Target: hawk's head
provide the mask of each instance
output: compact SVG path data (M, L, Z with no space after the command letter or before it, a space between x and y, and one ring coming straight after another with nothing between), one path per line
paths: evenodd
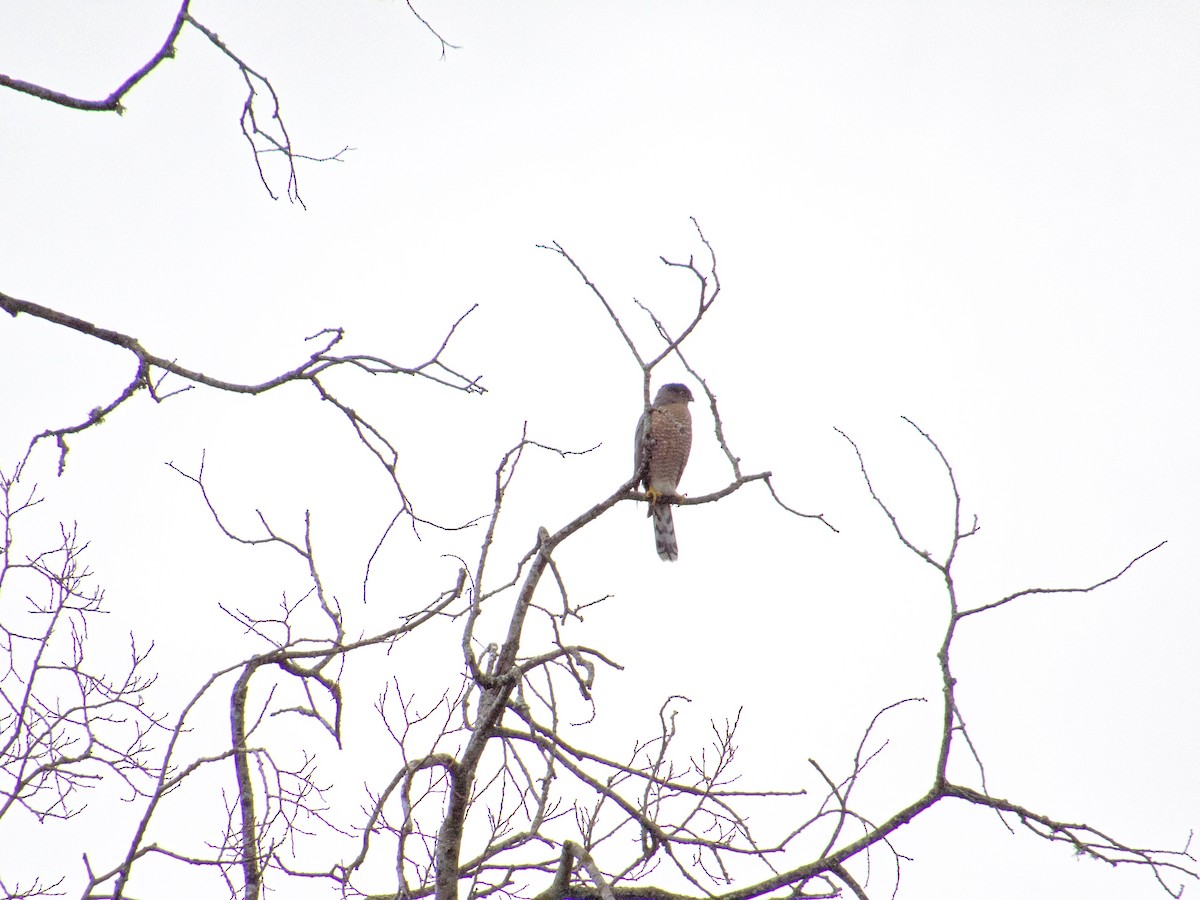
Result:
M653 405L656 407L678 403L694 402L694 397L687 385L680 383L669 383L661 386L657 394Z

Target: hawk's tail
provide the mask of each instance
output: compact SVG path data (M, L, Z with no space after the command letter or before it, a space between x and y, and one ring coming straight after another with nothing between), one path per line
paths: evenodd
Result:
M675 561L678 557L678 547L673 522L671 506L665 503L657 503L652 506L652 513L654 532L657 552L660 559L667 561Z

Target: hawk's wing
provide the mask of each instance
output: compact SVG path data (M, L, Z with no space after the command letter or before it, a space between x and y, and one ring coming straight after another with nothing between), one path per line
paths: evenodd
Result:
M639 420L635 435L634 460L634 471L641 482L647 481L648 473L649 453L651 449L648 445L651 422L651 410L645 410Z

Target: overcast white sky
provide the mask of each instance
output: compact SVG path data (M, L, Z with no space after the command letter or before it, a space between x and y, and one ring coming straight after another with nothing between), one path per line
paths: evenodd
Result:
M521 557L540 523L553 529L605 496L627 476L641 375L595 300L564 261L534 245L561 241L652 348L635 296L675 325L691 315L693 284L657 261L704 254L688 217L695 216L714 246L725 291L687 347L720 400L727 436L747 471L771 470L786 502L827 516L841 533L786 515L753 485L721 503L676 512L681 561L660 564L642 509L620 507L560 550L558 562L576 596L613 594L575 633L626 665L597 684L601 714L588 739L618 745L651 731L663 697L686 693L692 736L742 707L747 785L820 789L807 759L843 774L870 716L898 698L938 695L935 657L947 610L935 573L901 549L867 494L839 426L859 442L884 495L920 545L943 550L953 508L939 465L901 414L932 433L955 468L967 515L982 523L958 561L961 597L976 604L1021 588L1090 585L1165 538L1170 543L1103 592L1030 599L963 625L955 659L964 712L995 793L1062 820L1085 821L1131 844L1179 850L1200 819L1198 663L1200 314L1200 6L1167 2L426 3L418 8L455 45L446 57L403 4L383 1L194 3L192 13L275 85L294 145L315 157L353 146L342 162L300 168L305 210L264 193L237 125L245 90L237 71L197 31L185 29L176 54L127 97L125 116L76 112L0 91L0 290L137 336L149 350L226 380L259 381L303 359L305 335L341 324L348 348L416 364L474 303L446 358L490 389L474 398L411 381L335 380L344 398L385 425L402 450L401 476L420 512L450 523L487 512L497 459L521 434L566 449L600 448L585 458L529 457L514 490L503 567ZM197 678L254 650L217 611L218 601L267 610L302 574L283 557L237 550L220 541L187 484L162 463L194 467L206 448L210 479L232 520L250 529L257 508L294 534L312 508L330 582L363 626L424 603L452 579L451 552L472 560L481 536L471 531L393 545L367 612L360 602L363 563L395 508L382 475L331 412L300 388L250 401L197 391L156 408L143 396L73 443L65 477L56 480L51 447L35 456L46 522L78 520L112 611L112 633L154 639L164 698L192 692ZM946 803L896 837L905 864L901 897L1162 897L1147 870L1114 870L1003 828L994 816ZM84 97L103 98L159 46L175 13L170 2L29 4L0 1L0 72ZM121 389L133 370L118 352L34 320L0 320L0 468L9 471L35 432L77 420ZM869 814L885 816L927 790L937 726L934 701L884 721L890 744L864 794ZM729 479L703 406L684 491L706 494ZM44 838L0 824L0 874ZM883 872L871 896L891 894ZM655 384L686 375L667 366Z

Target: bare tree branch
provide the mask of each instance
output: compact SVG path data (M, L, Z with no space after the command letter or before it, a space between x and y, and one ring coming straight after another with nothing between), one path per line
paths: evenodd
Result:
M271 199L279 199L263 166L263 158L279 154L286 163L285 194L290 201L305 204L300 196L296 160L319 162L340 161L352 148L347 146L335 153L319 157L298 152L294 148L281 115L279 97L271 81L229 48L217 33L196 19L190 12L190 0L183 0L160 48L106 97L98 100L77 97L58 90L0 73L0 86L66 108L83 111L125 113L125 97L164 61L176 57L176 45L185 25L190 25L236 66L245 81L248 93L239 120L240 128L250 148L261 183ZM440 42L443 59L447 49L461 49L447 40L416 10L411 0L406 0L410 13ZM269 106L259 112L258 101L265 98Z
M480 376L468 379L446 366L441 358L455 332L474 306L456 320L447 333L437 351L427 360L415 366L401 366L378 357L359 354L337 355L330 352L344 337L343 329L325 329L307 339L324 341L306 360L291 369L258 383L229 382L179 365L173 360L151 353L135 338L37 304L0 294L0 308L14 317L24 313L128 350L137 362L134 377L115 399L94 408L83 422L75 425L45 430L31 438L26 460L40 441L53 437L59 449L59 475L63 472L69 448L66 439L103 422L106 416L144 388L157 403L197 385L235 394L259 395L291 383L307 383L313 386L321 399L331 404L342 413L361 442L370 450L387 472L402 500L402 511L412 512L397 471L399 453L382 432L351 407L339 400L323 383L322 376L333 369L346 366L371 375L405 375L424 378L469 394L485 392ZM167 375L177 376L190 384L165 395L160 393L162 378ZM162 373L156 381L151 377L156 369Z
M122 101L127 94L162 62L175 56L175 42L189 16L190 0L183 1L160 49L103 100L87 100L71 96L50 88L34 84L0 74L0 87L8 88L60 106L83 111L107 111L120 113L124 111Z
M460 45L453 44L446 40L438 30L418 12L413 4L412 0L405 0L408 8L421 24L439 41L441 49L441 58L445 60L447 49L462 49Z

